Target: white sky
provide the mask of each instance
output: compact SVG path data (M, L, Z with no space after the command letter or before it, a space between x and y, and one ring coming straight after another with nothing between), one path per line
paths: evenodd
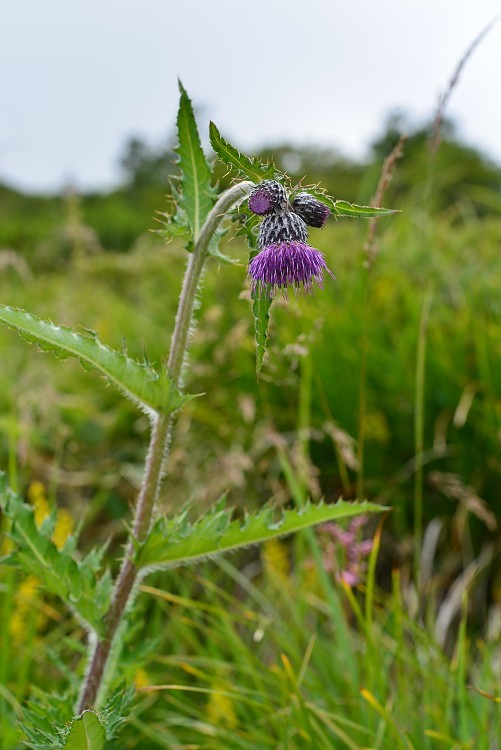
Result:
M201 112L203 129L212 118L226 137L245 148L289 140L301 144L332 145L353 156L361 156L391 110L400 108L420 121L431 116L440 92L445 88L460 57L482 28L501 11L501 0L418 0L301 0L75 0L0 0L0 179L23 188L39 191L57 189L68 179L81 188L105 188L118 180L118 159L126 139L136 134L157 145L171 132L178 102L178 76ZM501 21L474 52L451 99L448 114L457 120L462 136L501 163Z

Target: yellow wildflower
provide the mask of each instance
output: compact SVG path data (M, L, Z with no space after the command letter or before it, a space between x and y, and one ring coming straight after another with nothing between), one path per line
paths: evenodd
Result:
M237 727L238 721L233 702L231 698L226 694L227 690L224 685L217 683L212 686L213 692L211 692L206 708L207 716L210 723L217 726L224 725L229 728Z
M36 576L32 575L28 575L26 579L20 583L14 596L14 606L9 625L9 631L15 641L19 643L23 641L26 631L28 623L33 620L33 612L37 596L37 592L40 582Z
M57 511L56 523L51 539L60 552L63 549L68 539L72 534L74 529L74 521L70 512L66 508L62 508Z
M287 547L284 543L277 539L270 539L264 543L261 554L265 569L268 575L272 577L277 577L281 579L286 579L290 571L290 567Z
M34 509L35 522L39 529L43 522L50 514L50 509L44 485L40 481L36 480L29 485L27 492L28 498Z
M44 484L38 480L34 480L29 486L27 491L28 499L33 505L39 497L46 497L46 492Z
M0 551L0 558L8 555L13 551L14 545L12 541L9 537L4 534L1 534Z
M35 480L29 486L27 492L28 498L34 509L35 522L39 529L43 522L50 514L50 506L47 497L45 487L42 482ZM74 520L69 510L63 508L57 510L55 526L51 539L60 552L63 549L68 539L72 535L74 528Z
M150 683L150 681L147 672L142 668L138 668L135 673L134 678L134 682L136 689L147 687Z

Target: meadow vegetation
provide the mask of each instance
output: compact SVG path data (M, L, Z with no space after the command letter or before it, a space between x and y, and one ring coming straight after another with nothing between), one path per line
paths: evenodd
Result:
M501 169L458 140L449 126L433 163L427 145L427 127L410 134L383 203L402 212L377 224L371 264L367 264L367 223L333 219L315 240L336 275L317 295L275 300L265 365L257 382L244 242L230 234L222 249L239 263L224 266L211 257L192 347L188 392L211 394L187 404L179 419L160 502L167 511L185 501L202 510L224 492L241 512L271 499L279 508L312 499L366 498L392 508L384 518L372 517L356 534L375 541L355 584L340 580L339 572L350 566L349 550L330 544L327 530L309 531L222 559L151 576L143 584L127 640L120 677L137 685L132 718L113 748L281 748L500 750L501 596L498 525L501 499ZM125 341L130 354L159 364L170 339L185 262L185 250L155 233L155 212L165 210L166 175L173 170L163 155L135 143L125 153L125 184L111 194L34 197L0 187L0 301L75 328L83 324L116 349ZM11 485L44 514L57 506L57 540L81 525L81 548L112 539L116 554L140 483L149 420L72 360L60 365L49 354L41 355L11 332L0 329L0 461ZM77 684L85 667L82 626L31 578L8 566L0 567L0 749L21 748L23 707L36 686L36 697ZM294 180L320 181L330 194L367 205L376 189L382 162L396 143L401 124L392 121L365 164L351 163L337 155L284 145L272 153Z

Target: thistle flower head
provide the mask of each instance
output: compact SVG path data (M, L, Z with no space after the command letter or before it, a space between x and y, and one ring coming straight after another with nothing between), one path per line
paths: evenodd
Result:
M331 211L328 206L307 193L300 193L293 199L292 206L295 212L310 226L318 228L323 228Z
M271 244L266 247L250 261L248 272L251 279L253 292L260 288L266 289L271 297L278 290L282 290L286 295L286 290L289 285L299 289L303 288L309 293L313 293L315 282L319 287L323 287L323 277L325 271L335 278L331 271L327 268L323 254L319 251L300 241L294 240L284 241L283 240Z
M283 186L279 183L273 180L265 180L256 186L251 192L248 201L248 206L253 213L260 215L265 215L270 213L275 210L284 209L287 205L287 194Z
M306 242L308 235L308 231L307 226L303 219L293 212L286 211L278 214L272 214L266 217L261 224L258 239L258 246L261 250L272 244L279 242L288 242L293 241Z
M258 247L260 251L250 262L248 272L251 279L253 294L258 289L265 289L271 298L279 288L285 296L288 285L312 293L316 284L322 288L325 271L335 278L331 271L327 268L323 254L307 244L308 230L306 220L296 212L290 210L286 196L284 201L280 200L275 208L264 219L261 224L258 239ZM285 193L282 187L272 181L265 181L255 188L249 200L249 207L254 210L257 197L251 206L251 201L255 194L261 200L263 195L270 191L269 184L278 186ZM320 209L310 206L310 210L306 212L307 217L311 217L316 209L315 215L318 227ZM324 209L328 210L326 206L320 204Z

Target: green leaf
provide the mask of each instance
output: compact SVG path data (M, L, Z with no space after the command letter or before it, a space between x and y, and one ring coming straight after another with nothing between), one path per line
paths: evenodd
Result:
M334 217L368 218L367 219L384 217L392 214L399 213L399 211L390 209L368 206L361 206L342 200L337 200L319 190L311 188L307 188L303 191L313 196L328 206L331 210Z
M225 235L227 230L224 228L218 228L211 239L208 247L208 251L209 255L224 263L232 265L239 264L240 261L238 259L234 259L224 254L220 251L219 244L221 238Z
M185 214L192 231L192 239L195 243L205 220L214 203L213 195L214 191L211 186L212 174L202 148L191 102L180 81L179 86L181 94L177 120L177 127L179 144L176 150L179 156L179 165L181 172L179 200L180 207Z
M139 362L103 344L93 331L78 333L64 326L58 326L47 320L43 320L21 309L0 305L0 321L19 332L21 336L30 342L36 342L43 351L51 351L58 357L63 359L72 356L78 358L85 369L93 368L104 374L108 381L145 410L169 413L178 409L192 397L182 395L174 388L165 371L157 372L153 367Z
M346 201L341 200L337 200L333 202L332 209L335 215L356 218L379 218L393 214L398 213L400 211L390 209L366 206L360 206L355 204L351 204Z
M27 738L22 742L32 750L52 750L87 748L103 747L105 740L113 740L118 735L130 712L135 693L134 685L126 686L123 682L112 692L102 709L98 711L84 711L80 716L74 716L72 707L77 699L76 695L70 693L63 696L48 693L33 686L32 691L35 695L36 701L30 700L23 710L23 721L19 724Z
M18 495L6 486L5 474L0 473L0 507L12 524L9 535L17 546L10 557L9 562L38 577L41 581L46 591L58 595L77 616L98 633L101 633L104 615L108 609L111 591L111 577L108 571L100 576L102 552L91 552L80 561L70 553L72 545L68 544L60 551L51 540L52 525L45 522L38 529L35 519L33 507L27 503Z
M372 512L382 512L387 508L367 502L351 503L340 500L334 504L319 503L315 505L308 503L299 509L288 510L278 514L272 507L266 506L253 515L246 515L243 521L232 520L233 510L225 508L224 499L213 509L193 523L189 522L187 509L176 517L171 519L164 517L157 521L145 542L137 550L136 563L139 567L151 569L173 567L218 554L261 542L273 538L290 534L319 523L351 517Z
M127 685L123 681L109 696L99 714L101 720L106 729L106 734L108 739L115 738L130 714L135 694L135 684Z
M22 720L19 724L21 729L24 733L23 744L32 750L60 750L66 731L65 726L71 719L73 712L72 705L78 697L70 692L64 696L48 693L32 685L31 690L32 696L27 705L23 706Z
M80 716L73 718L69 732L62 746L66 750L101 750L105 747L106 737L105 730L97 714L91 710L86 710Z
M270 309L273 300L267 291L260 284L252 294L253 304L252 308L254 316L256 348L256 373L258 380L261 371L268 340L268 332L270 320Z
M209 130L210 134L210 141L213 149L221 161L231 168L235 169L239 174L252 181L258 183L266 179L275 179L283 176L278 173L273 163L263 163L256 157L249 157L241 153L222 136L213 122L210 122Z

